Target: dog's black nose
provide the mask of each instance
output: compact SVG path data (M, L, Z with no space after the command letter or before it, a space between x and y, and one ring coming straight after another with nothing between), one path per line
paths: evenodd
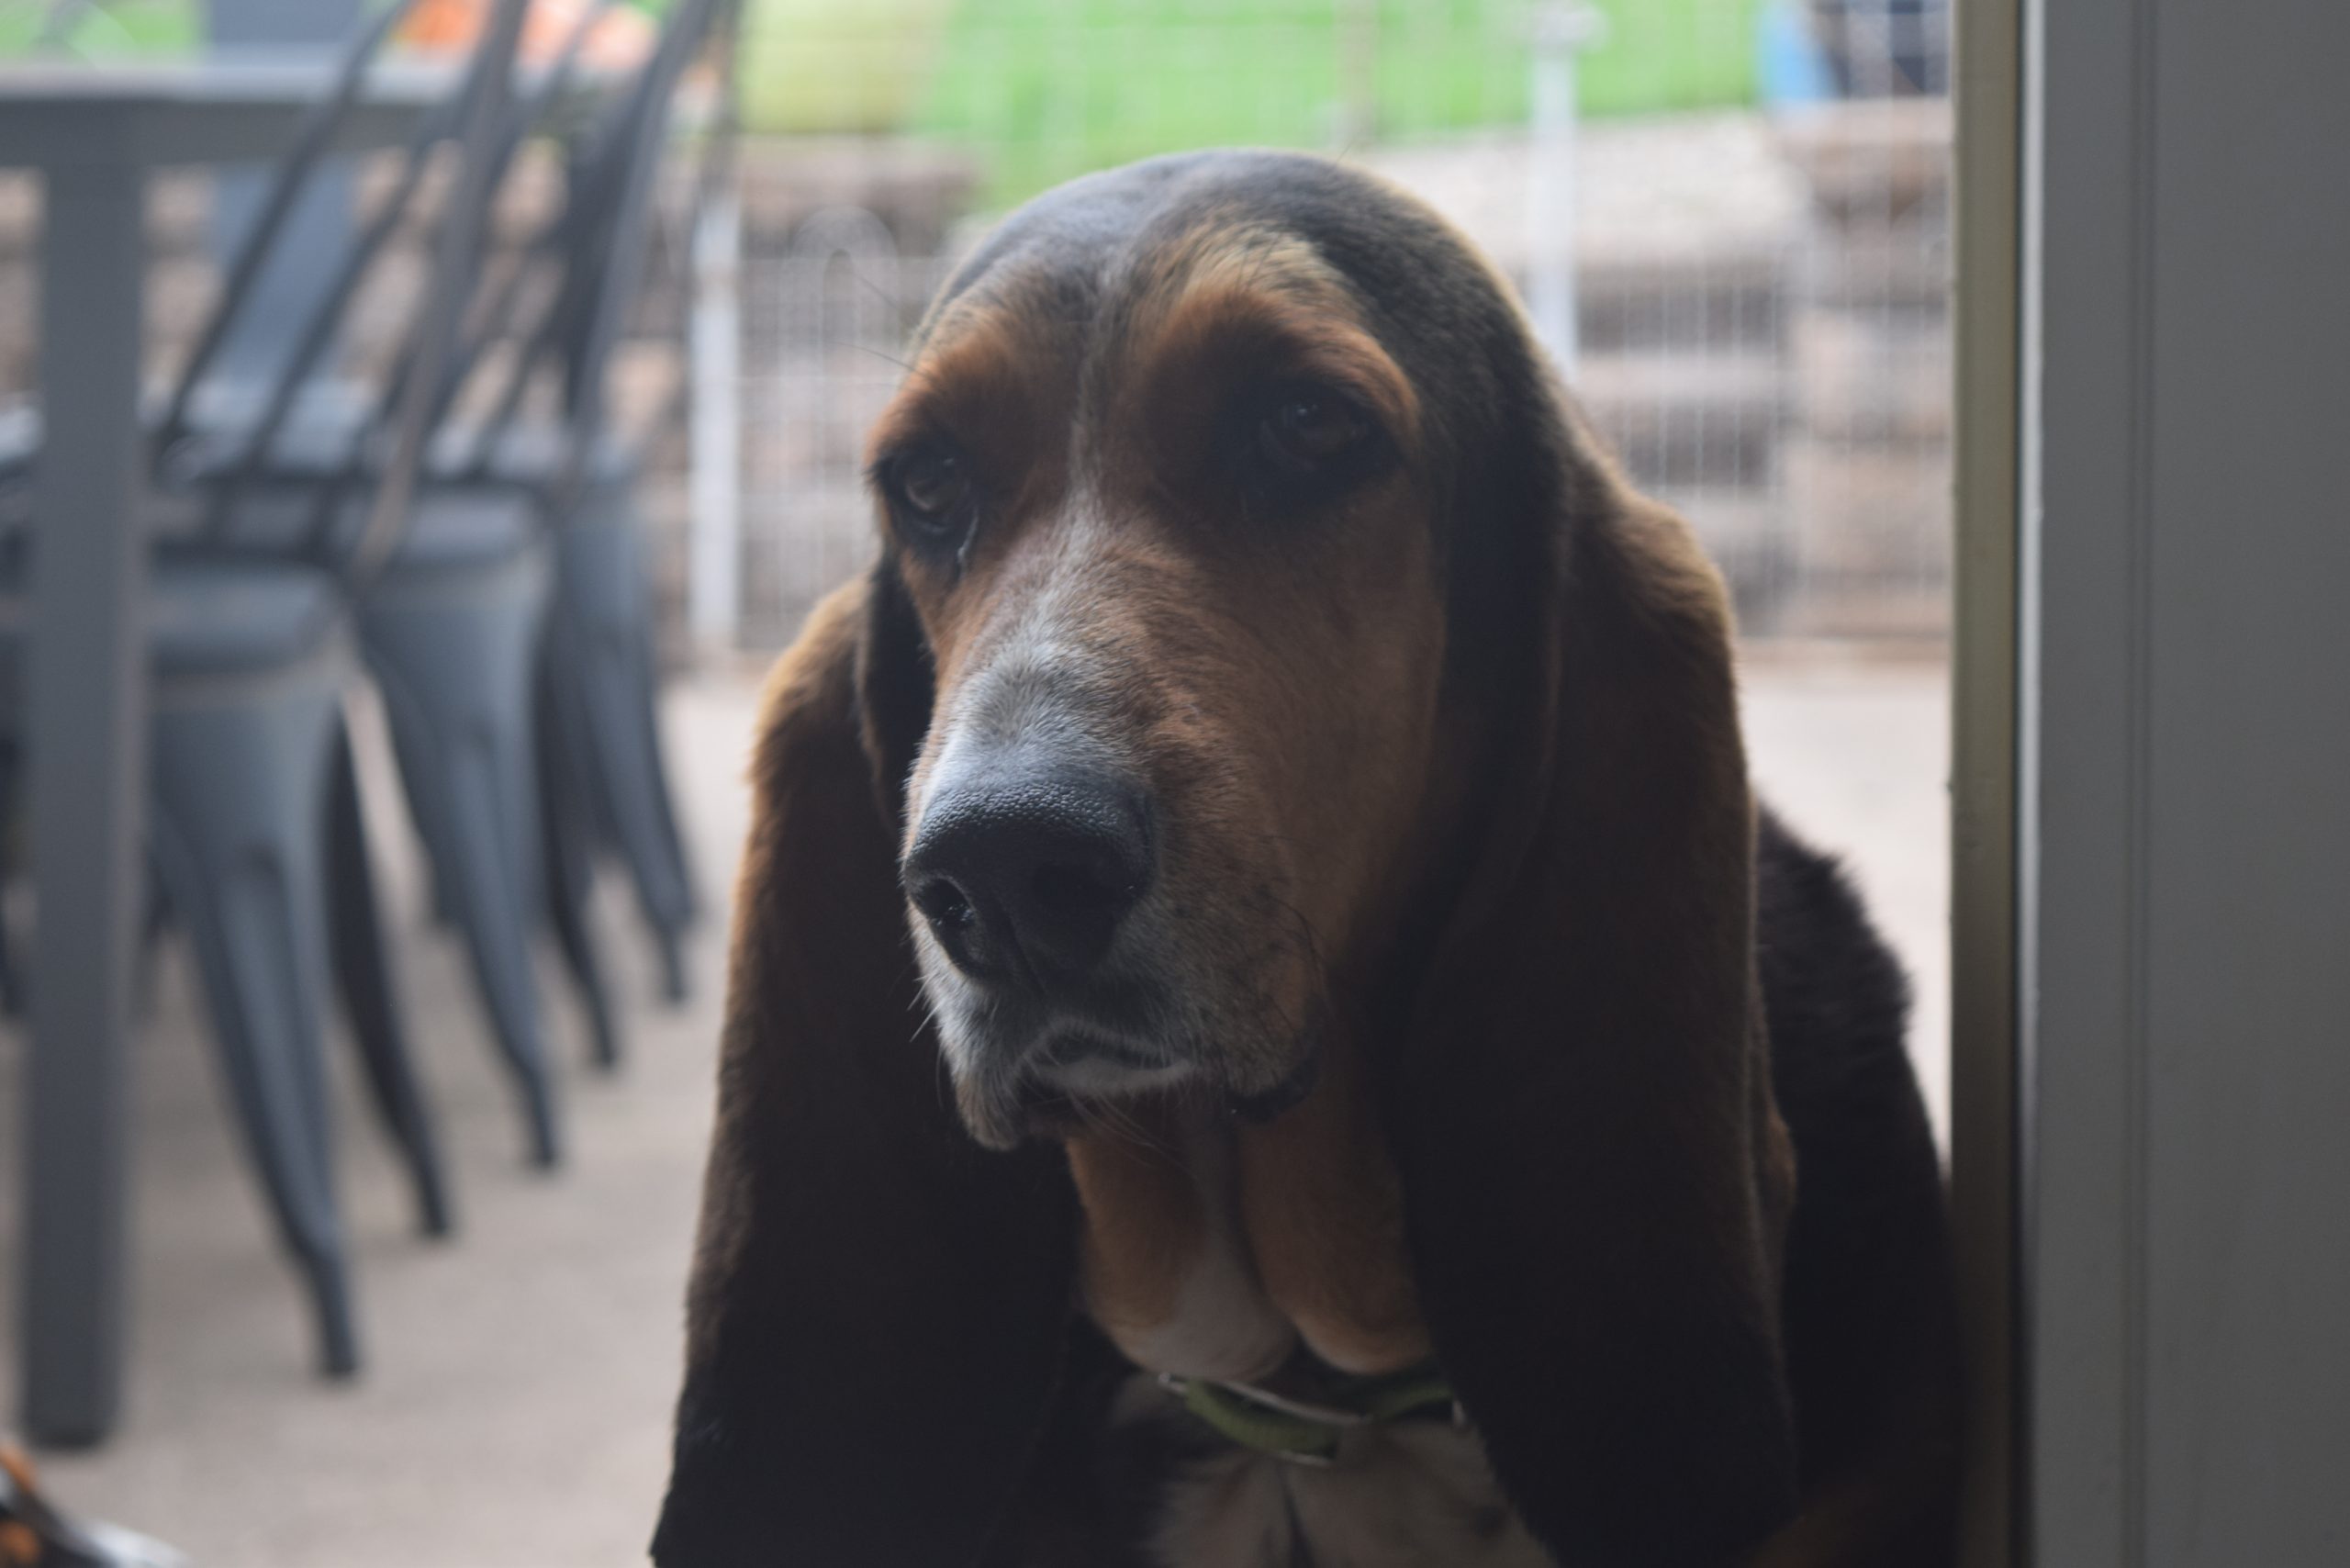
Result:
M1154 858L1148 811L1141 791L1096 772L1013 767L947 783L931 801L902 869L908 893L957 967L978 979L1042 984L1082 975L1101 961L1120 924L1148 887Z

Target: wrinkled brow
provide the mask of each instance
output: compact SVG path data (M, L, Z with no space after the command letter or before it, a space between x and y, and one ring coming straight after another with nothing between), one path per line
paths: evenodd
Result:
M1303 238L1258 223L1210 218L1172 237L1141 241L1109 290L1120 302L1113 309L1073 316L1056 307L1069 297L1048 272L1019 269L954 298L924 329L912 370L876 426L867 448L867 464L943 431L969 446L1018 452L1035 441L1041 421L1080 407L1110 407L1172 378L1206 388L1235 365L1251 365L1328 383L1360 401L1406 450L1416 444L1422 409L1412 384L1367 325L1365 309L1348 280Z
M1201 373L1213 362L1251 357L1276 364L1283 372L1328 382L1360 400L1407 448L1417 441L1420 409L1413 385L1369 328L1360 301L1346 278L1304 239L1258 226L1239 225L1198 229L1138 263L1121 341L1095 354L1090 375L1137 381Z

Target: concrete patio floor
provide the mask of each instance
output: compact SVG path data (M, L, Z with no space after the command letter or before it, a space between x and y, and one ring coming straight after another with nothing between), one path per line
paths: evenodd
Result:
M370 1363L354 1383L325 1385L308 1374L307 1323L228 1130L186 969L167 950L138 1073L135 1294L128 1407L120 1436L100 1452L47 1456L50 1486L67 1506L161 1535L211 1568L586 1568L642 1562L661 1487L681 1334L681 1293L710 1113L725 918L715 909L693 952L694 1000L677 1011L654 1002L651 968L617 886L608 886L604 925L633 1021L630 1062L617 1078L592 1073L559 976L546 974L554 1043L569 1065L572 1160L554 1178L524 1170L519 1123L452 944L421 929L406 826L387 804L376 839L404 918L407 986L459 1186L461 1235L446 1245L414 1237L397 1172L357 1098L347 1052L338 1052L343 1190ZM1942 669L1773 654L1749 661L1749 735L1764 791L1811 837L1847 855L1919 983L1919 1054L1938 1108L1943 1100L1946 704ZM677 686L667 712L687 810L712 900L724 899L745 816L741 778L756 690L750 676L703 676ZM0 1164L0 1327L12 1328L17 1171L15 1138ZM16 1115L20 1036L0 1050L0 1104ZM13 1332L0 1371L0 1427L15 1406Z

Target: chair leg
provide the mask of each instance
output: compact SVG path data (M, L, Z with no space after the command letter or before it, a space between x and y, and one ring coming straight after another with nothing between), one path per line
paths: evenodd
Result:
M642 559L632 490L623 480L608 479L594 486L563 530L561 587L554 622L566 651L554 669L580 726L583 777L631 871L641 909L661 951L666 993L674 1002L685 994L681 936L694 917L695 893L666 774L658 724L650 630L653 617Z
M629 637L630 647L612 649L615 678L585 692L588 730L597 774L606 794L615 832L637 888L640 905L658 944L664 966L665 994L672 1002L685 1000L687 990L681 942L695 915L695 893L667 778L658 724L657 696L652 666Z
M362 639L379 688L415 815L432 825L425 838L435 878L453 905L494 1033L523 1099L532 1160L544 1167L559 1162L561 1147L555 1081L543 1047L530 937L542 905L532 704L535 651L544 597L543 559L533 554L499 568L468 572L453 582L389 571L361 607Z
M659 823L680 889L682 912L687 926L698 924L706 907L694 857L684 831L660 722L660 658L655 641L655 620L649 603L633 637L634 661L639 677L633 690L639 723L648 739Z
M330 678L307 689L251 701L161 702L155 722L153 859L198 962L221 1058L243 1132L287 1246L309 1283L324 1372L347 1376L360 1365L341 1226L335 1197L322 1035L326 909L319 810L335 694Z
M4 898L0 896L0 1014L15 1019L23 1014ZM5 882L0 882L0 889L5 889Z
M504 808L502 774L515 765L498 756L499 738L460 725L454 729L401 716L412 708L389 679L382 679L395 745L419 758L405 773L409 788L434 798L441 832L427 843L438 887L444 889L465 942L477 986L498 1042L523 1099L533 1163L552 1167L560 1158L554 1085L543 1043L529 940L532 912L523 896L524 880L512 865L513 812Z
M155 878L151 877L144 892L137 960L132 976L134 1015L143 1021L152 1019L156 1004L159 958L163 941L171 930L173 916L172 905Z
M13 1019L24 1015L24 998L6 918L5 897L7 870L14 869L23 825L17 811L18 755L15 745L0 740L0 1014Z
M362 809L357 770L347 725L338 721L330 761L327 835L330 927L334 971L345 1014L356 1041L375 1111L404 1158L414 1191L420 1229L426 1235L444 1238L453 1230L448 1182L433 1117L409 1046L401 997L385 930Z
M590 1023L595 1064L607 1071L617 1069L622 1055L618 1022L590 913L594 869L593 822L579 791L574 726L564 711L564 695L552 675L553 658L542 658L539 699L533 714L538 726L541 813L549 913L561 949Z
M426 912L433 927L453 931L463 924L458 899L440 868L448 859L443 845L447 831L434 814L441 807L438 790L426 778L419 777L417 770L427 766L414 747L395 745L393 757L417 843L422 850L427 901Z

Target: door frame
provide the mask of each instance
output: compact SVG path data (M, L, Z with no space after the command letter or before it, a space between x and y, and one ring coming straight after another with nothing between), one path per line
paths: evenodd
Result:
M2019 983L2020 600L2026 402L2024 0L1956 0L1953 7L1954 510L1952 812L1951 1197L1969 1363L1966 1493L1961 1543L1965 1568L2001 1568L2020 1562L2023 1403L2020 1311L2022 1095Z

